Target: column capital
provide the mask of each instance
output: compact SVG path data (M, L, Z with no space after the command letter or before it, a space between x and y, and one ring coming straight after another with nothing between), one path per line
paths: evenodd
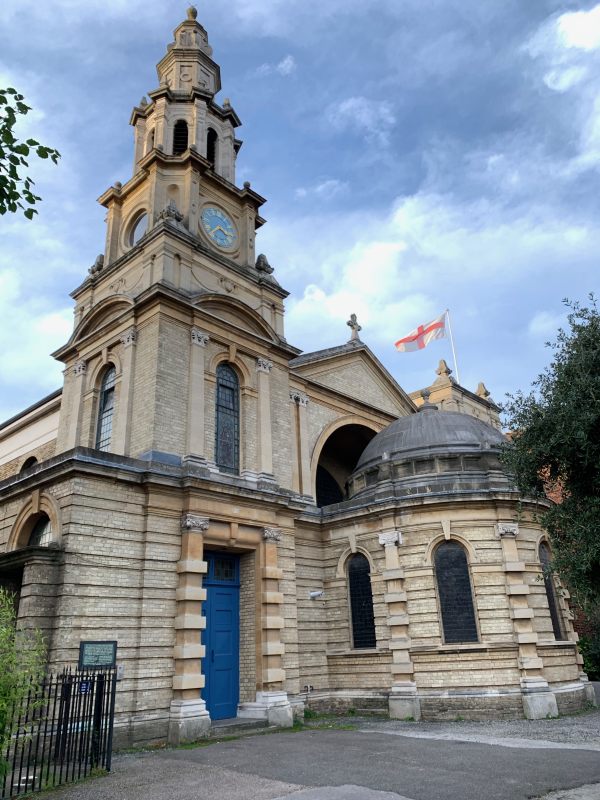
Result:
M259 357L256 362L256 367L258 372L270 373L273 366L273 362L265 358Z
M135 326L132 326L119 337L121 342L125 348L134 345L137 340L137 330Z
M302 392L298 390L290 390L290 400L295 403L297 403L302 407L306 407L308 403L309 399L307 395Z
M78 360L73 367L73 374L76 376L84 376L87 372L87 363L83 360Z
M263 539L267 542L272 542L277 543L281 540L282 532L280 528L271 527L267 527L263 529Z
M192 327L191 332L191 343L200 346L205 347L210 340L209 334L203 332L199 329L195 327Z
M498 536L501 538L516 538L519 532L519 528L518 523L506 522L500 522L496 525Z
M402 534L400 530L396 530L394 531L387 531L379 534L379 544L384 547L397 546L402 544Z
M191 531L204 532L208 530L209 524L209 518L187 513L183 513L181 521L181 529L184 531Z

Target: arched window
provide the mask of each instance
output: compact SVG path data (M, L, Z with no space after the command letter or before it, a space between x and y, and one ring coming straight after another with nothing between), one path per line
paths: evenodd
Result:
M478 642L478 636L467 557L463 547L455 541L445 541L436 548L434 560L437 586L442 619L444 643L457 643Z
M369 560L362 554L358 553L350 557L347 566L348 582L352 623L352 640L354 649L372 648L376 647L376 640Z
M218 134L214 129L209 127L207 133L207 140L206 155L207 159L211 164L213 168L216 166L217 152Z
M216 427L215 460L218 467L223 471L237 474L239 470L239 381L235 372L228 364L221 364L217 367L216 406Z
M549 546L547 542L541 541L539 549L539 558L543 571L543 576L546 593L554 635L556 640L562 640L566 639L561 620L556 594L551 566L551 554Z
M174 126L173 139L173 155L179 155L186 151L188 147L188 128L187 123L183 120L178 120Z
M51 522L48 516L44 514L45 515L40 516L34 525L29 536L27 546L48 546L52 539L52 531Z
M35 466L39 462L35 456L31 456L26 459L21 468L19 473L22 473L30 469Z
M137 216L130 230L129 237L129 242L130 246L133 246L146 234L148 226L148 216L146 212L143 212Z
M100 390L96 438L95 445L97 449L105 451L109 450L111 442L113 417L115 401L114 390L115 392L116 371L114 366L110 366L105 372L102 379Z

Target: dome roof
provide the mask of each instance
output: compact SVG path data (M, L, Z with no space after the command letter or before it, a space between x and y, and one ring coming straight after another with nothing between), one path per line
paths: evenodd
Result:
M398 499L418 495L442 495L457 498L464 493L478 493L510 489L511 482L499 459L499 449L506 439L499 430L467 413L437 411L437 407L426 402L416 414L397 419L372 439L363 452L348 482L349 498L382 497L394 496Z
M422 453L440 454L445 452L450 453L497 448L505 441L504 435L492 426L466 413L450 412L439 412L436 406L426 404L415 414L397 419L372 439L363 452L355 469L360 470L381 460L394 460L411 458Z

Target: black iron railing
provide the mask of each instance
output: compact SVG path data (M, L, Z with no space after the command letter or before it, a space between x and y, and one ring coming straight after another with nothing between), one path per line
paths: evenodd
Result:
M116 670L110 669L99 671L77 671L67 670L54 676L50 675L39 685L32 685L24 702L8 711L6 726L13 733L1 757L0 796L2 800L68 783L85 777L96 769L110 770L116 686Z

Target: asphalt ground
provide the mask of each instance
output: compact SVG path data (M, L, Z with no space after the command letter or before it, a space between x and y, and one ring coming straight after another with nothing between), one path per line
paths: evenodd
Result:
M407 723L378 719L315 720L319 728L262 734L198 747L139 752L114 757L112 774L44 795L49 800L275 800L524 800L551 795L551 800L600 800L600 710L555 720L491 722ZM352 729L326 726L353 725Z

